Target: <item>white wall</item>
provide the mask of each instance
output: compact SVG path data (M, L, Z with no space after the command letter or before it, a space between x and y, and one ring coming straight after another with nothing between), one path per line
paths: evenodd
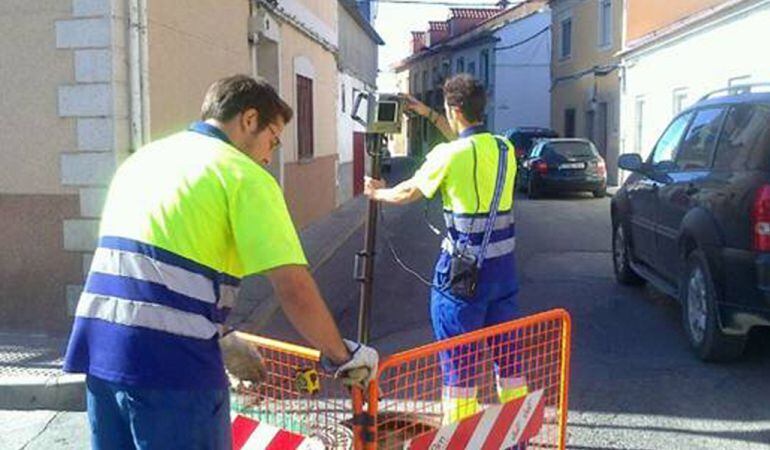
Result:
M363 92L372 90L364 82L346 73L339 73L339 98L337 99L338 129L338 143L339 163L353 162L353 132L359 131L364 132L366 128L351 119L351 115L355 100L353 96L353 89ZM345 110L342 109L342 95L345 95ZM365 110L360 113L365 116Z
M551 32L545 32L527 43L511 49L496 51L492 56L493 65L492 74L494 86L494 94L491 99L493 111L492 125L495 132L501 132L509 128L519 126L550 126L550 82ZM495 47L502 47L523 41L551 24L551 11L546 10L510 24L497 31L496 35L500 40Z
M692 30L689 35L673 39L669 42L637 53L625 59L625 84L621 98L621 153L633 152L636 148L636 117L635 106L638 99L643 97L645 105L642 124L641 154L646 157L662 132L674 115L674 91L684 89L688 92L685 107L694 103L705 94L716 89L727 87L729 79L749 75L751 82L770 82L770 59L763 56L762 46L770 40L770 3L765 1L764 5Z

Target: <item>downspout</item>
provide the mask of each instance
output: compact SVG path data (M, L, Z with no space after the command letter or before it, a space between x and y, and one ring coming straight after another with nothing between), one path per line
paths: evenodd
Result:
M135 151L147 142L149 131L147 125L149 121L148 94L145 88L147 84L148 74L146 61L147 47L146 31L147 27L146 0L128 0L129 18L129 63L128 67L129 73L129 94L131 151Z

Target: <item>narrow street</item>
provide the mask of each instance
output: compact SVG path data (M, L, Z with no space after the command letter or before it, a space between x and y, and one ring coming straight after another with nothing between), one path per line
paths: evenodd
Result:
M702 363L692 355L680 324L679 304L649 288L629 288L617 285L613 278L610 249L609 198L596 200L588 194L531 200L521 197L516 203L518 272L521 281L520 302L523 313L533 313L561 306L571 312L574 326L568 448L575 449L770 449L770 340L766 333L753 341L742 361L720 365ZM432 340L428 316L427 288L397 266L385 245L384 227L380 227L376 268L375 293L371 342L385 355ZM353 254L363 246L363 230L353 235L315 275L346 337L356 335L358 286L352 279ZM384 214L388 230L403 261L428 278L440 240L425 224L424 202L404 208L386 208ZM298 339L279 312L264 334L292 340ZM408 176L407 160L395 160L391 181ZM440 226L440 205L438 200L430 203L430 221Z

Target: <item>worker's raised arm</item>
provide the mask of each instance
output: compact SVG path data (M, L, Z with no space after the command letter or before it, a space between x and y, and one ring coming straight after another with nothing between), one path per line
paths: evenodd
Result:
M458 136L452 129L446 117L442 114L435 111L409 94L402 94L407 101L406 104L406 110L427 118L445 137L449 141L455 140Z

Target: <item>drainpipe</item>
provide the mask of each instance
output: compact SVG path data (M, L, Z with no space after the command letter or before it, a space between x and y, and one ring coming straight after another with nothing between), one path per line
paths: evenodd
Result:
M130 134L132 151L136 150L148 141L149 133L149 94L146 88L148 84L147 50L147 39L146 35L147 25L147 7L146 0L128 0L129 18L129 87L130 109Z

